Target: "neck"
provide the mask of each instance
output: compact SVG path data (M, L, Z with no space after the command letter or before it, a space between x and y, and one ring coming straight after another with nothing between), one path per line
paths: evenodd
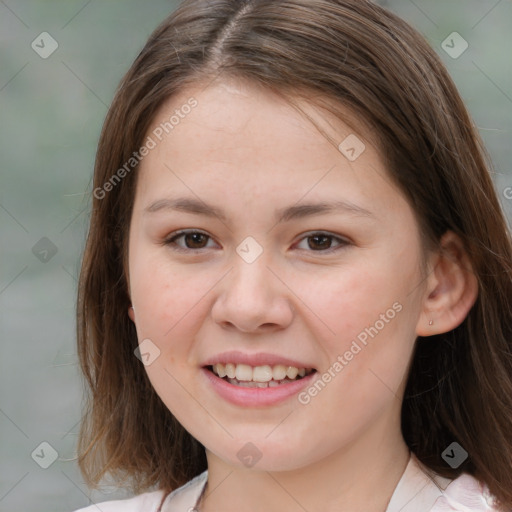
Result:
M356 511L375 512L385 512L392 495L409 461L410 452L399 430L393 439L383 435L382 424L380 427L369 430L352 443L307 466L288 471L270 471L241 468L228 464L207 450L208 468L208 482L199 508L200 512L211 512L221 510L243 512L305 512L352 512Z

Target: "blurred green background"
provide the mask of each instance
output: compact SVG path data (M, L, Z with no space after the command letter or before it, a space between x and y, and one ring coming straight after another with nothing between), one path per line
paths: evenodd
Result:
M129 494L106 484L101 492L87 490L73 460L82 398L82 386L77 366L74 312L77 276L86 233L93 164L100 129L117 84L153 30L179 3L171 1L99 0L0 0L0 152L1 156L0 213L1 238L0 285L1 386L0 391L0 511L69 512L95 502L125 497ZM384 0L380 2L419 29L445 61L480 131L495 164L494 182L508 219L512 219L512 194L505 191L512 186L511 142L512 114L512 0ZM454 30L462 38L443 43ZM57 49L49 56L44 55L57 43ZM457 57L465 42L468 49Z

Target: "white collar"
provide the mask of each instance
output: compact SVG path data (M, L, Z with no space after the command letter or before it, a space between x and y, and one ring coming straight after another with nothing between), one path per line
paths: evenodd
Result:
M397 485L388 505L386 512L409 512L430 511L434 505L437 499L441 496L448 485L453 480L439 476L431 471L419 461L415 455L411 451L409 461L400 480Z
M385 512L426 512L430 511L451 480L435 474L420 462L411 451L409 461L393 493L387 508ZM203 490L206 486L208 471L205 471L166 497L162 505L161 512L184 511L193 511Z

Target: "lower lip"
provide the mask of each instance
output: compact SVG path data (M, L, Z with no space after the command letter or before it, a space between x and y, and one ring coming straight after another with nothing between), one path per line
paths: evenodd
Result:
M306 376L301 379L274 387L260 388L256 387L252 388L237 386L232 384L217 376L212 372L205 368L201 368L202 374L206 377L213 388L222 398L236 405L247 407L248 406L263 406L274 405L283 401L297 394L304 388L311 384L317 372L314 372Z

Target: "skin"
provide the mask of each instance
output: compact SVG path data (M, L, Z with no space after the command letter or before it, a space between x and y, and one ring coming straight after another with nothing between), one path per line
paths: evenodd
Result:
M201 511L364 511L383 512L410 458L400 430L400 409L415 338L449 331L461 323L475 300L478 288L459 239L449 232L442 239L443 252L428 253L426 268L421 269L421 239L413 210L399 190L391 182L377 148L362 128L357 134L367 147L353 163L328 142L304 116L269 92L246 83L220 80L204 88L191 88L168 100L158 112L148 134L193 95L199 104L141 161L129 237L129 283L133 309L128 313L136 325L139 342L148 338L161 350L158 358L145 368L156 392L185 428L205 446L210 477ZM266 352L305 361L321 375L350 348L352 341L398 301L403 309L305 406L295 396L280 404L263 407L240 407L224 401L205 381L199 369L207 358L230 349L250 353ZM274 210L292 205L334 200L349 201L372 213L365 216L347 212L331 212L275 224ZM167 208L151 213L144 210L159 200L186 196L223 208L227 220ZM354 131L343 122L332 118L310 105L301 106L339 142ZM249 264L236 253L237 246L250 235L264 250L257 260ZM262 456L256 464L248 469L236 455L247 442L255 444ZM164 242L179 229L196 229L209 236L175 240L185 252L178 252ZM315 242L310 237L319 231L334 237Z

